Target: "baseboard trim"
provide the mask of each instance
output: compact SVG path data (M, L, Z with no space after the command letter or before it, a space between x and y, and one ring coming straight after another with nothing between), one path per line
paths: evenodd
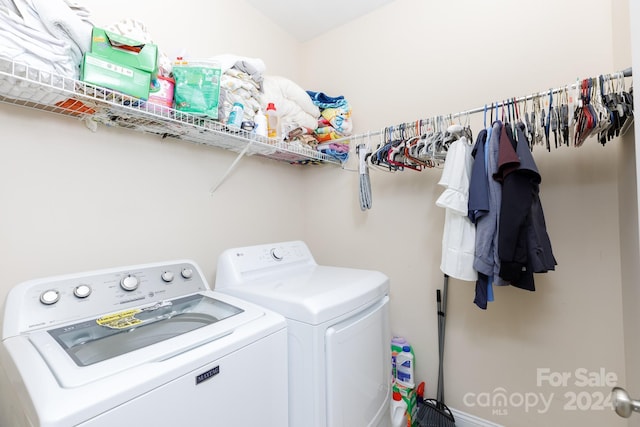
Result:
M473 415L451 408L449 408L454 416L455 420L456 427L505 427L487 420L482 419Z

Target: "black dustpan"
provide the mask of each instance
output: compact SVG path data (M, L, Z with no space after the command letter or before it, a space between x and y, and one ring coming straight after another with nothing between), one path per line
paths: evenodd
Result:
M444 404L443 365L444 339L448 282L449 276L444 274L444 285L442 297L439 288L437 292L438 332L439 356L439 369L437 391L437 399L428 399L424 400L420 407L416 416L417 427L455 427L455 419L449 408Z
M425 399L423 402L418 411L416 418L417 426L422 427L455 427L455 420L453 415L449 409L445 404L434 399Z

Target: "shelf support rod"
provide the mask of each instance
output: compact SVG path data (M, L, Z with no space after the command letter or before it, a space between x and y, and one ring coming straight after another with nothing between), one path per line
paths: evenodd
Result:
M240 160L246 153L253 142L253 140L250 140L229 167L225 173L220 179L216 185L212 187L210 191L211 196L222 184L230 174L236 166Z

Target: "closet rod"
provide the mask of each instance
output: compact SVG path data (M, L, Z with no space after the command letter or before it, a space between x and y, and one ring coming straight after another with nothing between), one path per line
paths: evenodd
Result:
M567 89L576 89L577 82L572 84L555 88L549 90L528 95L513 99L514 98L508 100L509 103L527 101L542 96L549 95L550 92L554 94L558 93ZM358 134L329 141L332 143L338 143L348 141L355 139L362 139L374 136L382 135L390 127L386 127L384 130L368 132L365 134ZM486 106L479 107L461 112L440 116L443 117L455 118L488 111L487 108L492 108ZM624 70L606 75L607 79L611 79L621 77L632 77L632 67L629 67ZM409 124L408 122L403 124L392 126L394 128ZM492 106L496 106L494 102Z
M562 87L554 88L544 92L535 93L530 95L523 96L515 99L508 100L509 103L515 102L519 102L531 100L537 97L549 95L549 93L555 94L563 91L568 88L572 89L576 88L577 83L573 83L573 84ZM483 112L488 108L484 106L462 112L456 113L449 117L458 117ZM616 78L620 76L625 77L632 77L632 68L630 67L622 71L610 74L607 77L610 79Z

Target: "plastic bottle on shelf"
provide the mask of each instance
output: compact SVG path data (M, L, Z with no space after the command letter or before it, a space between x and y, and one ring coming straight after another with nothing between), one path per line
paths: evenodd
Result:
M399 392L395 391L393 394L393 398L390 407L391 427L405 427L408 425L407 412L407 405Z
M238 102L235 102L232 107L232 109L228 117L227 125L239 128L241 127L242 122L244 114L244 105Z
M255 115L254 120L255 125L254 130L255 134L260 136L267 137L268 133L267 118L260 108Z
M405 345L400 353L397 354L396 359L396 382L402 386L411 389L415 387L414 366L414 355L410 346L409 345Z
M269 102L265 113L267 120L267 131L268 129L267 136L270 138L277 138L280 136L279 127L279 118L278 113L274 104Z

